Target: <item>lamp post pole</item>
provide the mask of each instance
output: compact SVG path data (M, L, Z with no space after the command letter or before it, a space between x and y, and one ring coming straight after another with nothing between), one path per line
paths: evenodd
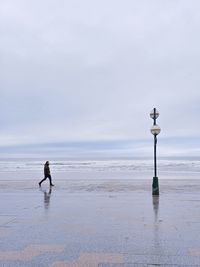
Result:
M152 188L152 195L159 195L159 184L157 174L157 163L156 152L157 140L157 136L160 132L161 131L160 127L156 124L156 119L157 119L159 115L159 114L155 107L150 114L150 116L153 120L153 125L151 129L151 132L154 136L154 174Z
M156 150L157 140L157 136L158 135L154 134L154 177L157 177L157 164L156 159L157 161L156 156ZM154 107L154 125L156 125L156 110Z

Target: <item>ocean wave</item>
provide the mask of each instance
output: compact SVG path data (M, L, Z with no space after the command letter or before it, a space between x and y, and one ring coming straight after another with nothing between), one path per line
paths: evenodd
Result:
M113 160L77 161L62 160L58 161L51 161L50 165L52 172L147 172L153 171L154 166L152 160ZM196 160L158 160L158 166L159 172L175 172L173 173L183 172L200 173L200 161ZM23 172L21 171L28 172L43 171L43 164L45 163L38 160L18 160L0 160L0 172Z

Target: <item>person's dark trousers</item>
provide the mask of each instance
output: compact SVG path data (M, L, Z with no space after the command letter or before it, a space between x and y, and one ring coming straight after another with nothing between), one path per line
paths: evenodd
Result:
M40 186L48 177L49 179L50 185L52 185L52 182L51 175L47 175L49 176L45 176L44 179L43 179L39 182Z

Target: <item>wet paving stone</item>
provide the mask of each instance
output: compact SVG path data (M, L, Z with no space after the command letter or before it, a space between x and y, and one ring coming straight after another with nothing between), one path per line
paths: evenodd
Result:
M0 181L0 266L11 267L17 266L66 267L127 267L178 266L185 267L200 266L200 240L199 236L200 222L199 180L193 181L189 187L185 186L186 181L162 181L162 190L159 198L152 198L151 191L151 184L149 180L143 180L138 187L138 181L115 181L112 187L112 182L93 181L81 182L75 186L73 181L66 184L62 181L51 190L47 187L38 188L33 184L23 186L22 180L15 188L8 185L1 188ZM92 191L87 189L92 187Z

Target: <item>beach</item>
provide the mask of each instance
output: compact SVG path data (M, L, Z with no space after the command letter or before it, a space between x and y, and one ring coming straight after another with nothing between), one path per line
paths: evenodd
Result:
M50 190L48 180L39 189L38 182L41 173L29 172L29 176L25 176L26 170L17 172L17 179L9 172L2 172L0 182L0 266L45 266L54 267L58 266L77 267L94 267L177 266L200 266L200 243L199 238L200 216L200 180L188 175L188 180L184 174L182 180L171 174L170 179L160 177L159 181L160 187L160 197L152 197L151 184L151 177L144 179L141 174L135 179L118 174L116 180L114 171L110 177L105 171L98 176L91 172L77 172L69 174L62 172L55 172L53 178L54 186Z
M200 126L199 122L200 102L200 54L199 50L200 44L199 30L200 26L200 1L173 0L167 1L130 0L126 1L95 1L85 0L68 1L2 0L0 4L1 37L0 50L0 80L1 90L0 105L1 111L0 126L0 267L200 267Z

